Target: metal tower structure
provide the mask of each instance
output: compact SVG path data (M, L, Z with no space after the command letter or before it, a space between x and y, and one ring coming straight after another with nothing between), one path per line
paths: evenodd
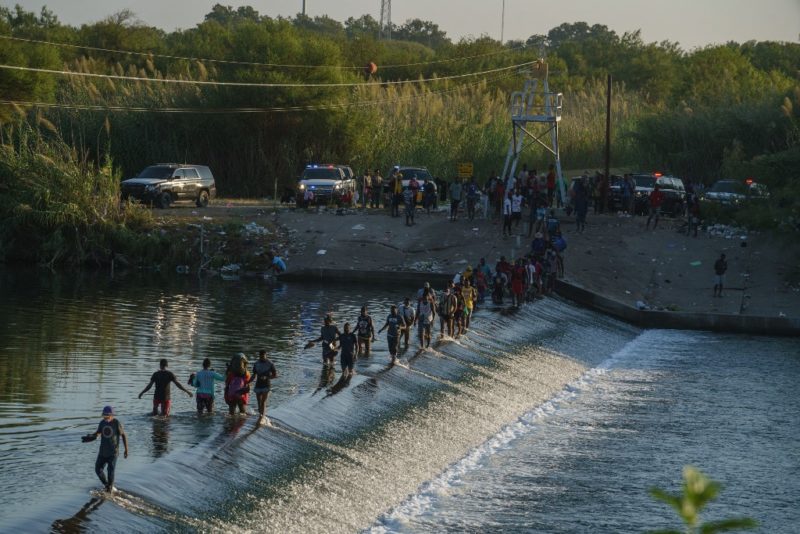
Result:
M381 0L380 21L380 31L379 38L384 39L391 40L392 25L391 20L391 0Z
M535 76L533 71L529 72L522 91L512 92L510 109L512 128L512 136L502 174L504 180L510 176L515 176L520 153L528 146L538 144L553 156L556 172L557 182L562 199L566 202L566 187L563 181L558 141L558 125L561 120L563 94L551 92L549 88L547 62L542 59L537 62L535 68L540 76ZM550 144L543 141L549 135Z

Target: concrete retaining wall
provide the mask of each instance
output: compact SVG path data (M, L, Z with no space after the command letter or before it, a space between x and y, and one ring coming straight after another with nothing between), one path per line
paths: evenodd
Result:
M644 328L680 329L781 336L800 336L800 318L775 317L744 315L703 313L639 310L627 305L558 279L556 283L556 294L585 307L597 310Z

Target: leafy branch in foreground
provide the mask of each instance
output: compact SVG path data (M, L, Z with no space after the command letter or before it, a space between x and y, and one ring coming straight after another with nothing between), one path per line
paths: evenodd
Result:
M721 520L704 523L700 523L700 513L707 504L715 499L721 490L721 485L709 478L699 470L691 466L685 466L683 472L684 485L681 494L671 494L659 488L651 488L650 493L654 498L671 506L679 514L685 525L685 530L667 530L651 531L651 534L711 534L729 531L755 528L758 524L755 520L746 517Z

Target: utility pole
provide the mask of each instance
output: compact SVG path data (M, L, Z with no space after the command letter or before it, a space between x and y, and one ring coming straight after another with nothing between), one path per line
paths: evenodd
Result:
M502 45L504 42L504 31L505 9L505 0L503 0L502 3L501 25L501 31L500 44Z
M391 0L381 0L380 21L380 31L379 38L382 39L391 40L392 25L391 18Z
M611 139L611 116L612 94L612 78L611 74L608 74L607 81L607 102L606 129L605 162L605 168L604 168L606 179L610 181Z
M306 0L302 0L302 15L305 16L306 14Z

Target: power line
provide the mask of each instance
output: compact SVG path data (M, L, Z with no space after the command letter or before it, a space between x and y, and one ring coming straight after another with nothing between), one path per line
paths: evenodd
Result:
M307 69L323 69L321 68L348 70L363 70L363 67L335 65L321 65L291 64L256 62L194 57L125 50L114 49L48 41L5 35L0 35L0 39L59 47L97 51L125 55L131 55L152 58L160 58L222 64L258 67ZM380 65L381 69L397 68L413 66L432 65L466 60L493 56L522 50L526 48L524 44L520 46L492 52L446 59L398 64Z
M439 77L375 82L371 84L359 82L317 83L296 82L288 83L223 82L200 80L191 80L164 78L151 78L131 76L90 73L0 64L0 69L41 73L46 74L142 82L211 86L247 87L262 88L295 88L302 87L335 88L354 87L374 85L397 85L418 84L457 79L511 70L528 66L537 62L530 61L510 66L469 73Z
M117 112L179 114L210 114L214 115L225 114L285 113L292 112L330 110L361 106L372 106L419 99L455 92L478 85L485 80L479 81L444 90L426 92L416 95L395 98L364 100L351 102L311 105L262 108L243 107L239 108L182 108L178 107L152 108L140 106L126 106L56 103L29 101L0 100L0 105L24 107L28 106L81 111ZM507 73L487 81L494 82L512 75Z

